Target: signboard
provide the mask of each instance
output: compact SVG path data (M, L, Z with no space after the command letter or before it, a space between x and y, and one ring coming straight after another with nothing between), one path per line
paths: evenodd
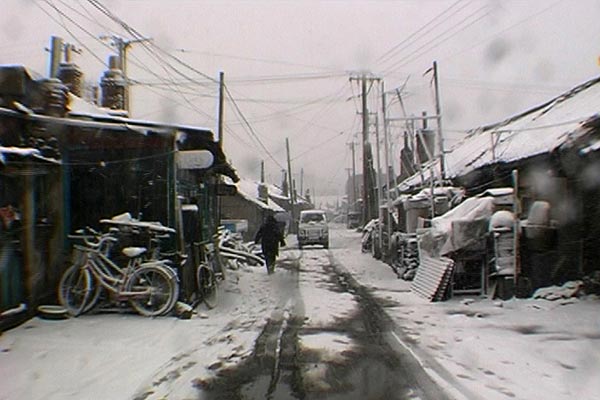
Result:
M188 169L192 170L201 169L206 169L212 166L214 162L214 156L210 151L206 150L187 150L185 151L179 151L177 154L177 164L178 168L183 169Z

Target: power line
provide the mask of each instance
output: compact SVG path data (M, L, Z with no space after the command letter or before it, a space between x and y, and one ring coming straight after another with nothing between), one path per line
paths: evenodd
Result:
M227 86L225 86L225 90L228 96L236 111L240 117L245 122L245 126L247 127L250 134L257 142L267 155L276 165L282 169L285 169L282 164L279 163L265 146L260 139L242 112L237 103L231 94Z
M535 18L544 13L555 7L559 3L564 0L558 0L547 7L541 10L530 15L510 26L478 42L463 49L453 53L451 56L446 57L446 59L450 59L462 54L468 51L470 51L491 40L499 36L528 21L533 18Z
M247 61L252 61L264 63L278 64L282 65L302 67L326 71L337 72L341 72L345 73L345 71L340 71L336 69L327 67L296 63L286 61L278 60L266 59L249 57L245 57L237 55L230 55L221 53L217 53L205 51L192 50L180 48L175 50L175 51L183 53L201 54L218 57L236 59Z
M468 22L467 21L484 10L488 9L490 8L486 5L473 12L456 24L450 27L410 53L401 60L388 68L383 74L386 74L400 67L404 66L421 57L428 52L446 42L455 36L484 18L492 12L490 10L485 13ZM450 34L448 34L458 26L459 29ZM443 40L437 40L443 37Z
M90 4L123 28L123 29L134 37L140 39L145 37L135 29L113 13L101 3L97 0L87 0ZM165 51L161 48L153 43L150 45L157 51L174 60L183 66L196 73L208 80L218 84L218 81L214 78L197 69ZM176 73L187 79L193 80L181 72L163 59L161 58L166 65ZM142 44L147 48L147 44L143 43Z
M37 7L55 22L61 26L71 37L74 40L84 49L101 63L101 65L106 65L103 59L97 55L84 43L73 33L71 31L66 25L63 21L59 21L40 5L36 1L34 3ZM56 11L62 18L66 18L68 20L84 32L93 37L94 35L68 16L52 3L48 0L43 1L50 7Z
M417 38L418 34L424 31L427 27L440 18L461 2L463 0L458 0L443 11L437 15L414 32L406 38L396 45L389 50L377 59L377 62L386 62L395 56L395 53L397 53L408 47L421 38ZM430 28L421 35L423 37L437 27L443 23L447 21L447 19L445 19ZM450 17L465 8L469 3L468 3L457 10L448 17Z

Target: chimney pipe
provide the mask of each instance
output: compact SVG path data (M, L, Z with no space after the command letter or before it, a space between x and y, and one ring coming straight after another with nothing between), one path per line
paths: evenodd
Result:
M116 110L124 110L125 102L125 98L126 82L123 74L120 68L121 63L118 57L114 55L110 56L108 62L110 68L103 73L100 84L102 96L101 102L101 106Z

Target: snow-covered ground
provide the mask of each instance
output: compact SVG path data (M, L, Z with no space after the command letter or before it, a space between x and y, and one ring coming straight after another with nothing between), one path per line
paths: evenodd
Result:
M263 268L250 267L230 272L221 288L218 307L212 310L202 309L191 320L181 320L170 317L150 319L131 314L86 315L75 319L52 321L35 318L21 326L0 335L0 400L105 399L177 399L198 398L198 386L224 368L238 364L252 353L256 339L270 317L302 311L306 327L321 327L331 323L335 316L352 314L356 307L356 299L348 292L328 297L327 282L317 268L325 259L326 250L302 252L301 280L299 284L282 271L269 276ZM539 300L513 300L500 302L477 298L467 301L463 298L455 298L447 302L429 303L410 291L410 283L397 279L390 267L361 252L359 233L343 229L332 229L332 253L340 266L346 269L379 300L397 325L399 339L405 339L402 345L410 349L431 374L457 398L494 399L598 399L600 391L600 300L590 298L567 302ZM301 350L326 349L322 361L345 354L354 345L349 337L320 332L313 335L304 333L300 338ZM322 366L316 365L313 369L304 371L305 377L318 384ZM283 252L280 259L292 263L300 257L300 251L291 249Z
M277 300L287 288L281 286L262 269L250 268L230 272L220 289L218 307L212 310L200 308L198 314L188 321L169 317L150 319L133 314L113 314L85 315L79 318L55 321L35 318L18 327L0 335L0 400L39 399L129 399L136 398L157 399L167 392L171 399L197 398L197 390L191 385L171 387L172 378L193 374L190 380L208 378L215 369L234 364L250 354L255 340L271 313L279 306Z
M458 389L451 392L457 397L489 399L544 399L548 400L579 399L600 399L600 300L594 297L556 301L521 299L505 301L493 301L481 298L456 297L446 302L431 303L410 292L410 282L399 280L389 266L372 258L370 254L357 254L359 235L354 231L340 230L336 232L345 237L344 247L332 249L335 258L363 285L370 288L374 296L382 300L387 312L410 340L405 343L438 378L447 380Z

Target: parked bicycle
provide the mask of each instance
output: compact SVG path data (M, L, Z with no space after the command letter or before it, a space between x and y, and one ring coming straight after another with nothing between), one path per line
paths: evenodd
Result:
M225 279L224 270L218 251L218 247L213 243L206 242L201 244L203 247L202 251L203 255L203 261L200 262L196 269L196 278L198 298L195 303L204 302L208 308L214 308L217 304L217 296L218 282Z
M128 301L134 310L145 316L157 316L166 314L172 310L178 298L179 286L176 273L165 263L160 260L145 261L143 257L147 250L143 247L125 247L121 252L128 260L125 267L120 266L111 259L109 255L114 245L118 240L114 229L101 234L88 227L88 233L70 237L82 239L85 245L74 244L75 253L79 255L71 267L66 270L61 279L59 286L59 300L71 315L76 316L89 311L98 303L101 294L104 289L112 299L119 302ZM95 241L89 239L93 237Z

